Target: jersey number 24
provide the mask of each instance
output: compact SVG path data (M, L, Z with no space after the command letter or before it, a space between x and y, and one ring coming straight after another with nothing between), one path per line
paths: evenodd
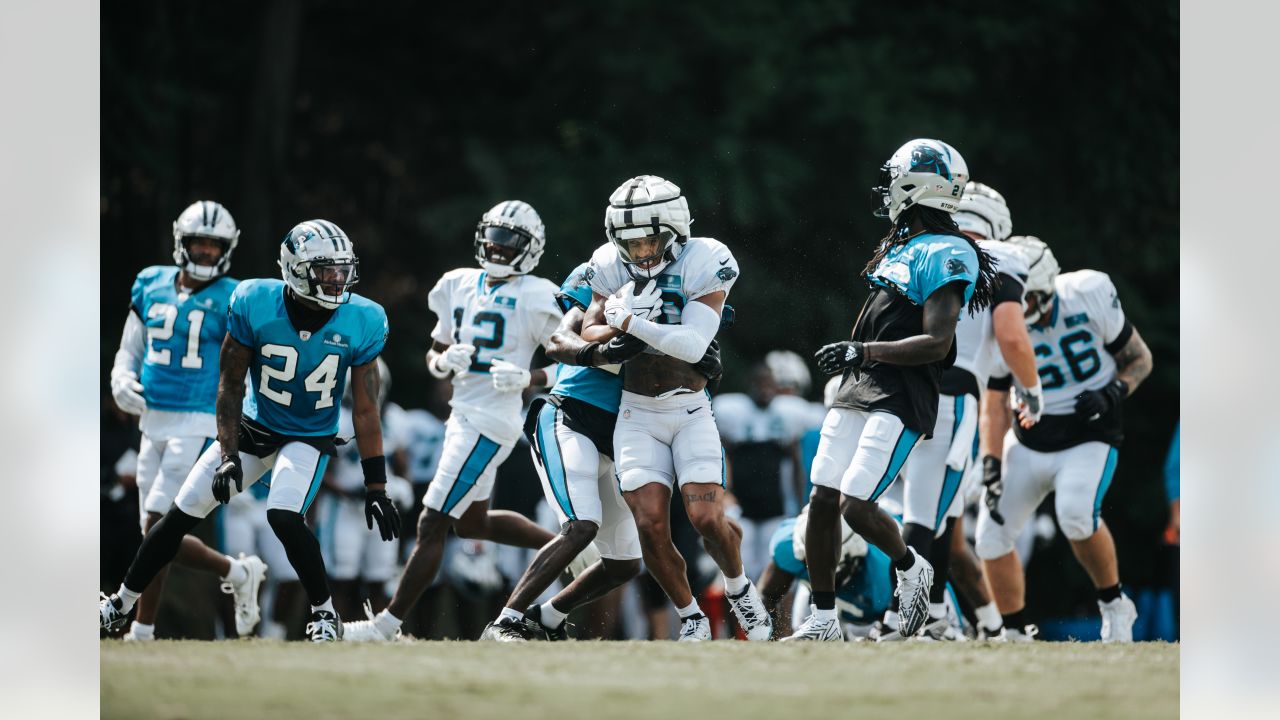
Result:
M271 386L271 380L278 380L282 383L292 382L297 374L298 351L294 347L275 344L265 344L260 348L263 359L284 358L284 366L280 369L263 362L259 386L260 394L282 405L288 406L292 404L293 393L286 389L279 389ZM338 381L339 355L331 353L327 355L304 380L303 387L308 392L318 393L319 397L314 406L316 410L333 407L334 403L333 395Z

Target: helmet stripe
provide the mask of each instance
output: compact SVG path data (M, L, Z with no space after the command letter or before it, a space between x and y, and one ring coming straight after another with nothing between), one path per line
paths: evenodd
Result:
M202 217L202 226L206 228L209 224L208 215L208 201L201 201Z
M216 228L219 210L220 206L216 203L212 203L213 207L213 214L211 219L209 223L209 226Z

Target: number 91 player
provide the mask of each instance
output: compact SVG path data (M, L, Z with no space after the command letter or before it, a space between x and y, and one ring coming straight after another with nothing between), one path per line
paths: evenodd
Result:
M358 263L351 241L339 227L325 220L311 220L293 227L279 249L283 280L259 279L242 282L231 296L227 335L222 345L216 412L217 442L203 453L181 488L174 505L144 541L117 594L100 601L100 621L105 630L122 624L139 593L176 554L182 538L216 507L272 471L266 514L313 606L307 632L313 642L338 641L342 636L342 622L334 610L318 541L305 524L304 515L316 495L333 447L348 367L353 385L353 418L366 488L366 521L372 529L375 519L385 542L399 535L399 515L385 491L386 470L378 405L379 377L375 362L386 341L389 326L381 306L349 291L359 278ZM245 373L251 371L253 393L245 397Z

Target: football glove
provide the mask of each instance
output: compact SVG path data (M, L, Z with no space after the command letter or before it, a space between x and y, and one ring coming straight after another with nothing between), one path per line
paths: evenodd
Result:
M147 408L146 401L142 393L144 389L140 382L136 373L131 371L122 371L117 373L113 373L111 377L111 389L112 395L118 407L123 411L132 415L139 415Z
M515 364L504 360L496 360L491 364L490 371L493 387L500 392L519 392L528 387L531 381L531 373L528 369L522 368Z
M212 492L215 499L222 504L227 504L231 498L230 485L234 483L237 493L242 492L243 473L239 456L234 455L224 460L215 471L212 484Z
M722 374L723 370L719 346L717 340L712 340L709 345L706 352L701 360L694 365L695 369L706 378L710 380Z
M843 341L823 346L815 355L818 361L819 369L825 374L834 374L849 368L855 369L860 368L864 360L864 344L856 341Z
M390 541L398 537L400 533L401 523L400 515L396 507L384 489L367 489L365 493L365 515L368 529L373 530L375 521L383 541Z
M1038 382L1034 387L1028 388L1015 387L1012 399L1014 407L1020 418L1026 419L1033 423L1038 422L1043 411L1044 399L1042 385Z
M436 361L439 368L447 370L457 375L464 375L469 369L476 350L475 346L467 343L455 343L444 350L438 357Z
M1076 415L1088 421L1092 421L1105 414L1121 402L1128 392L1128 386L1121 380L1114 380L1100 390L1091 390L1082 392L1076 396L1076 402L1074 410Z
M982 458L983 469L982 482L985 487L984 500L986 506L993 521L1002 526L1004 519L998 509L998 504L1003 492L1001 459L989 455Z
M621 364L633 359L645 351L649 347L647 343L629 334L623 333L616 336L600 347L601 354L609 364Z
M605 320L609 326L618 329L623 329L623 324L628 317L634 316L645 319L656 313L662 303L656 280L649 280L638 292L635 288L635 281L629 282L606 300L604 311Z

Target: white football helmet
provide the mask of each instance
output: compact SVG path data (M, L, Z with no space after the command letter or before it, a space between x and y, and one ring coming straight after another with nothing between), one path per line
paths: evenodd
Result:
M237 245L240 232L231 214L219 203L202 199L188 206L173 223L174 246L173 257L176 264L191 277L201 280L210 280L225 274L229 268L232 252ZM184 241L193 237L209 238L221 242L223 250L221 257L215 265L202 265L194 262L189 255Z
M1051 306L1055 292L1055 281L1061 269L1049 246L1035 236L1015 236L1009 238L1008 242L1016 247L1026 261L1029 271L1025 286L1024 302L1027 307L1026 319L1029 324L1035 324Z
M636 279L647 279L657 277L665 267L679 257L690 235L691 218L687 202L678 186L664 178L652 175L641 175L624 182L611 194L605 216L606 235L616 248L629 273ZM660 235L659 249L655 265L643 269L639 264L653 262L656 257L632 258L626 240Z
M777 384L781 388L791 388L799 395L803 396L807 393L811 385L811 377L808 366L798 354L788 350L777 350L767 353L764 359L765 364L771 371Z
M545 227L538 213L527 203L517 200L508 200L495 205L484 214L477 226L474 240L476 260L489 275L496 278L527 274L536 267L545 249ZM484 247L488 243L517 250L515 256L506 264L489 260Z
M1004 197L996 190L985 184L971 181L966 187L955 215L954 220L961 230L975 233L986 239L1002 241L1007 240L1011 234L1012 228L1011 215Z
M969 177L967 165L962 156L948 144L934 139L915 139L901 146L881 168L879 183L871 192L873 215L896 221L902 211L914 205L920 205L940 209L949 213L956 212Z
M279 263L284 281L294 293L329 309L335 309L349 300L351 287L359 281L359 261L354 252L352 243L344 231L333 223L322 219L316 219L303 222L292 228L281 243Z

